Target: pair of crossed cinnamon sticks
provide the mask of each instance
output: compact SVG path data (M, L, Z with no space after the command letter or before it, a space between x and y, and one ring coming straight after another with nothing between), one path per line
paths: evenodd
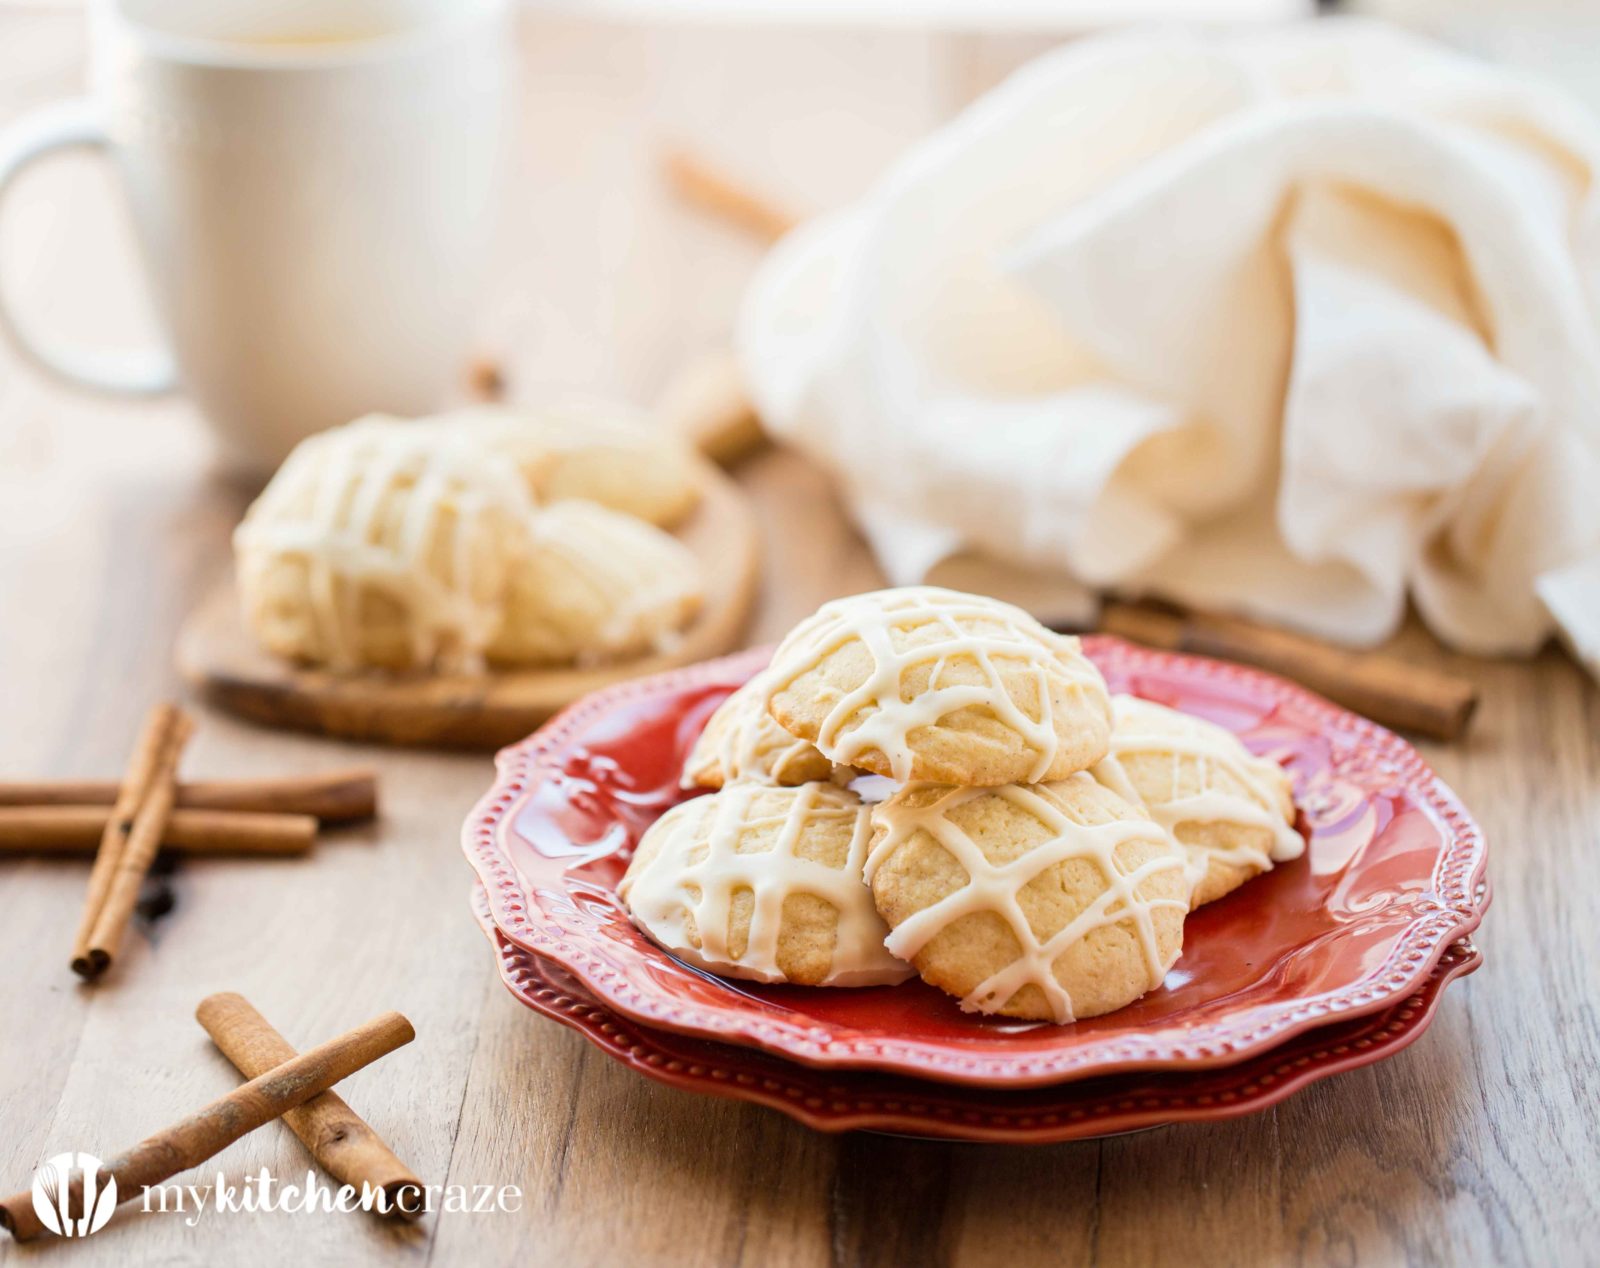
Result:
M343 1079L415 1038L411 1023L398 1012L388 1012L305 1053L297 1053L244 997L226 992L203 999L195 1015L220 1050L249 1081L187 1117L100 1165L101 1192L107 1176L115 1180L117 1201L126 1203L150 1187L203 1163L230 1144L273 1119L282 1117L327 1173L357 1191L384 1195L377 1211L410 1219L422 1213L427 1199L423 1184L362 1118L330 1088ZM46 1231L28 1191L0 1201L0 1225L20 1242ZM64 1197L68 1213L81 1213L84 1206L84 1176L71 1175Z
M193 852L288 854L309 850L321 820L370 818L376 811L376 781L371 771L353 771L309 779L178 784L176 766L194 727L191 719L174 704L162 704L150 711L122 783L0 784L0 850L64 851L97 846L83 913L71 953L71 968L90 980L110 968L137 903L143 882L162 846Z

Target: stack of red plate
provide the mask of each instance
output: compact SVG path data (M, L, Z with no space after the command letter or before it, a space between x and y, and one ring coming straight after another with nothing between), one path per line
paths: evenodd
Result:
M921 982L852 991L758 985L718 979L676 961L637 932L614 892L635 842L657 815L689 794L677 787L684 757L715 706L766 662L761 651L626 684L583 700L498 758L498 780L464 825L463 846L479 877L473 901L509 990L533 1010L577 1029L604 1051L652 1078L685 1089L761 1102L822 1130L868 1128L943 1137L1024 1142L1061 1141L1177 1121L1234 1116L1267 1106L1314 1080L1387 1057L1422 1035L1447 983L1476 969L1481 958L1469 939L1488 903L1485 841L1457 798L1400 738L1283 680L1243 668L1092 637L1084 643L1111 686L1219 722L1292 771L1307 853L1189 917L1183 955L1160 989L1116 1013L1062 1027L975 1017Z

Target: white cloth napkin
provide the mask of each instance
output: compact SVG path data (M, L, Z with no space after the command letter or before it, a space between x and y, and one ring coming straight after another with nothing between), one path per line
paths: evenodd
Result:
M831 467L892 580L906 584L961 551L1064 572L1084 586L1157 593L1207 607L1237 610L1357 644L1393 631L1409 596L1444 641L1477 653L1531 652L1560 620L1579 651L1600 660L1600 126L1560 93L1369 22L1319 22L1267 34L1118 36L1071 44L1031 64L906 155L860 203L801 228L774 249L748 293L738 336L745 373L769 426Z

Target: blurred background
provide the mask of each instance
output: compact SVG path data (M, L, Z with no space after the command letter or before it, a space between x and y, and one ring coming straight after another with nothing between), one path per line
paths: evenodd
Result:
M1447 2L1388 0L1329 6L1290 0L1215 0L1209 3L930 0L922 4L723 0L523 0L514 23L521 76L511 194L482 220L495 241L493 279L471 337L476 359L515 401L577 387L649 405L695 357L727 347L742 295L767 245L672 194L663 169L669 155L686 151L795 218L845 205L868 189L895 157L1031 58L1062 42L1125 25L1180 21L1230 29L1347 12L1370 14L1560 85L1600 109L1592 51L1600 46L1600 5L1571 0ZM8 511L0 552L8 576L25 585L79 570L91 575L136 548L68 529L88 500L113 508L126 499L133 534L159 533L142 508L167 506L170 524L208 522L220 541L244 505L239 492L207 478L212 452L193 408L180 394L133 403L64 390L0 347L0 497ZM7 293L41 336L110 349L146 347L157 332L114 176L94 156L69 154L24 172L0 216L0 274ZM4 0L0 5L0 125L83 89L89 50L81 4ZM146 539L138 567L167 571L217 566L187 535L165 552ZM796 505L831 495L827 481L805 467L787 466L770 479L796 489ZM59 638L44 626L14 634L42 664L62 654ZM60 594L91 620L93 598ZM864 571L840 580L840 588L875 583ZM472 367L463 365L461 396L471 393ZM784 565L781 531L769 568ZM748 479L760 500L763 476L758 466Z
M477 336L485 353L503 359L508 384L531 390L546 381L650 399L689 352L725 341L760 246L662 195L662 150L686 145L798 216L842 205L861 193L899 152L1040 51L1087 33L1152 22L1253 25L1333 12L1377 15L1475 53L1549 77L1600 110L1600 4L1584 0L1381 0L1319 5L1306 0L731 0L522 0L518 15L522 85L516 195L506 208L493 290ZM155 332L113 176L91 157L66 156L26 175L0 221L0 277L41 333L105 347L145 347ZM82 89L87 53L83 5L65 0L0 0L0 124ZM0 465L10 472L64 435L28 406L45 387L0 346ZM193 423L164 403L116 424L187 435ZM84 421L104 414L101 401L58 402Z

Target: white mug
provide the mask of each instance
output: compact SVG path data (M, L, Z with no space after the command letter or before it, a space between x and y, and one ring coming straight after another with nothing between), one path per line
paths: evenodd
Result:
M183 386L211 425L230 469L257 475L271 469L301 438L369 411L418 414L437 406L460 376L492 249L506 155L514 55L507 0L92 0L89 98L31 113L0 135L0 197L22 169L53 150L83 146L107 152L120 176L168 348L121 358L46 344L32 337L0 287L0 326L23 356L63 380L99 391L150 395Z

